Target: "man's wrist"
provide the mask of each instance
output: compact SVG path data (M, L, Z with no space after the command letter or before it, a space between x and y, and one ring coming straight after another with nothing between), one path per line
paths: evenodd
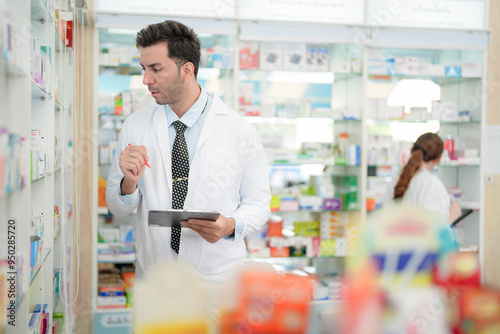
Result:
M137 188L137 184L130 183L124 176L121 181L120 187L121 193L122 196L129 195L135 192L136 188Z
M229 220L230 227L228 232L229 233L225 235L229 237L233 237L235 236L236 222L234 218L228 218Z

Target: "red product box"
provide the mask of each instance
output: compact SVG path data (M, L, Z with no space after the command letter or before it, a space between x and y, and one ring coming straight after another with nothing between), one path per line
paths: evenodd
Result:
M456 333L466 334L485 333L499 333L500 327L500 292L492 289L482 288L469 288L462 293L460 297L460 323L459 328L455 329Z
M67 47L73 47L73 20L69 20L67 21L66 22L66 31L65 38L66 36L65 45Z
M480 280L480 265L477 253L469 252L458 252L449 254L433 271L433 281L438 285L446 287L455 287L459 286L464 287L478 287L481 285Z
M259 44L256 42L244 42L241 47L239 55L240 65L240 69L258 69L259 65Z

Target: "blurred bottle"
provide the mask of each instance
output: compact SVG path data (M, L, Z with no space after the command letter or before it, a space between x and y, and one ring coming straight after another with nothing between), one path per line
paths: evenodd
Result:
M339 149L339 155L345 157L346 155L349 138L349 134L347 133L341 133L340 132L338 141L339 143L338 147Z
M456 159L455 154L455 141L451 135L448 135L446 139L444 140L443 145L443 149L446 150L447 150L449 157L451 160L455 160Z

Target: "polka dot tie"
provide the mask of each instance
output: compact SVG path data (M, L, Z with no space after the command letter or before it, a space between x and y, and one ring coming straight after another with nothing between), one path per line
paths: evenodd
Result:
M176 131L176 135L173 146L172 153L172 209L183 209L184 203L188 190L189 162L189 157L184 132L187 126L179 120L172 123ZM177 253L179 252L181 229L180 227L173 227L171 237L171 248Z

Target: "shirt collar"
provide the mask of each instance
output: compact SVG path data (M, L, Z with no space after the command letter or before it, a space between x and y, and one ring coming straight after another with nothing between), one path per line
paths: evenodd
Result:
M198 99L191 107L182 117L181 121L188 127L192 127L196 122L200 116L206 105L207 99L207 93L202 87L200 95ZM168 126L171 126L173 122L179 120L177 115L171 108L168 104L165 106Z

